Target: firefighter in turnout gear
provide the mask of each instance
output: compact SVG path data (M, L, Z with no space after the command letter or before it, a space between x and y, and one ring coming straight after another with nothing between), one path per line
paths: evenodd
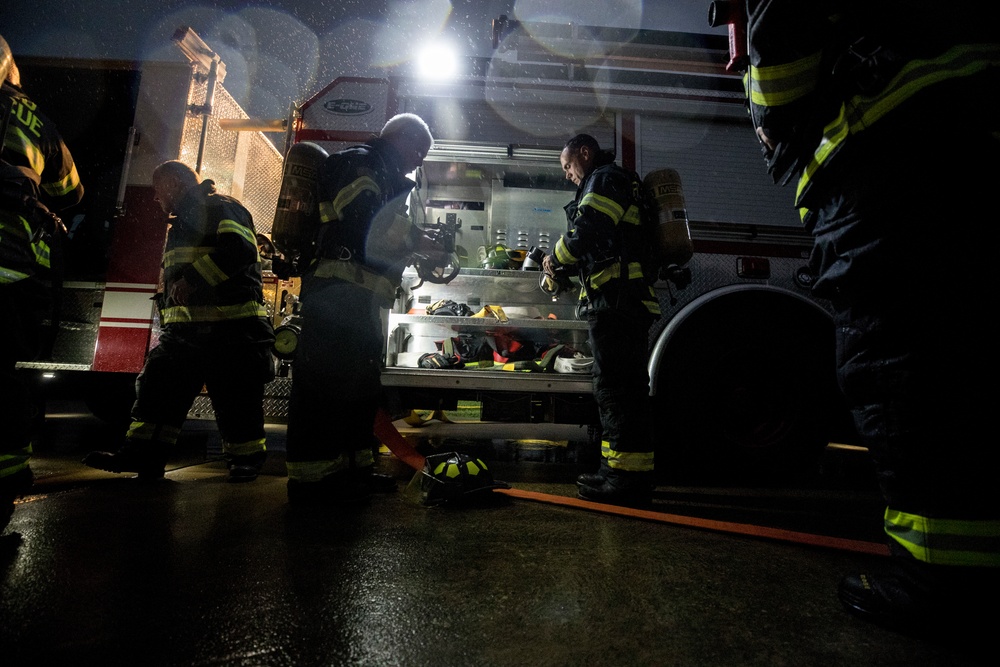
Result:
M746 3L749 66L745 71L750 113L775 182L798 182L794 202L815 239L812 263L818 277L813 292L835 304L838 380L851 406L857 431L873 456L886 505L884 525L893 556L887 570L847 576L840 583L839 598L848 610L864 619L903 631L938 636L971 631L991 618L980 605L1000 592L1000 505L995 494L999 451L991 439L995 401L988 388L998 373L998 325L986 310L995 299L996 206L989 194L1000 181L1000 115L986 100L1000 96L1000 45L996 36L997 3L911 1L870 3L835 1L752 0Z
M654 480L654 461L649 412L649 378L647 368L649 328L661 312L652 285L656 278L646 276L643 270L644 253L649 249L643 222L648 204L640 178L614 163L613 155L600 149L598 142L590 135L578 135L566 143L560 158L567 179L578 185L576 199L565 207L570 230L557 241L553 253L543 259L543 271L554 279L560 271L575 271L581 280L580 307L588 323L590 344L594 358L593 387L602 429L601 464L597 473L581 475L577 480L579 496L588 500L626 504L650 503Z
M20 88L20 76L7 42L0 36L0 200L0 309L5 315L0 331L0 420L5 430L0 447L0 532L5 528L13 512L15 498L31 489L33 477L30 467L32 411L28 388L15 368L18 361L32 360L39 354L44 320L52 300L51 282L60 270L55 250L63 231L62 222L54 215L82 201L83 188L71 154L55 126Z
M83 460L88 466L112 472L137 472L140 478L160 478L164 473L164 466L195 398L205 386L212 401L231 481L253 481L266 459L263 404L264 386L274 377L270 349L274 333L263 302L261 266L254 226L249 212L234 198L217 193L213 181L203 180L189 167L180 161L168 161L155 168L151 181L160 206L171 218L163 260L163 292L160 310L162 329L157 347L151 350L137 381L137 396L125 443L116 453L92 452Z
M380 309L391 307L405 267L415 252L441 250L408 219L406 201L415 183L406 176L420 166L434 142L426 122L413 114L401 114L389 119L376 139L330 156L323 162L319 176L319 222L314 257L302 276L301 298L302 334L294 366L287 438L288 500L294 504L335 504L362 499L372 491L395 491L395 480L374 472L373 425L381 399L380 367L384 344ZM333 427L332 412L344 417Z

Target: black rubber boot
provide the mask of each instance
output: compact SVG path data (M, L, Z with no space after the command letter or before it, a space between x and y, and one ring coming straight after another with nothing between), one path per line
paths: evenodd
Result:
M245 482L254 481L258 476L266 460L267 456L266 451L262 450L249 455L226 455L225 458L229 474L229 481L234 482Z
M167 451L165 446L155 443L146 443L139 445L128 442L115 453L96 451L88 453L82 461L85 465L97 469L115 473L133 472L138 474L140 480L153 480L162 478L167 460Z
M598 487L603 485L612 469L607 464L607 460L602 458L598 471L595 473L584 473L579 475L576 480L577 486Z
M622 472L611 470L603 480L601 484L596 486L582 485L578 486L578 496L583 499L601 503L632 506L647 506L652 504L652 493L655 486L650 473L628 472Z

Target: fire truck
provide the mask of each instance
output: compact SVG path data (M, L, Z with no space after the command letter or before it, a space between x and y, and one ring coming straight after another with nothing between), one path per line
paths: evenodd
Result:
M657 461L756 475L804 470L832 440L847 440L846 413L836 387L831 305L811 296L810 239L802 230L790 193L770 183L746 110L741 81L727 69L730 43L723 37L542 23L524 24L501 17L492 23L493 57L468 63L468 72L450 80L430 80L412 75L338 78L298 107L289 123L292 143L309 142L330 153L364 141L397 112L415 112L430 124L436 141L415 178L409 209L415 222L434 233L445 229L453 237L459 271L441 279L417 266L407 270L396 302L386 319L386 352L382 383L399 415L409 409L448 410L464 399L480 403L484 421L598 424L586 363L569 366L568 372L534 371L498 363L492 368L421 368L422 355L484 340L499 352L512 341L540 350L561 345L587 356L587 324L577 316L575 291L554 296L540 289L539 274L518 261L534 248L547 254L567 227L563 206L574 198L575 187L564 178L558 156L567 137L586 132L615 152L620 164L644 175L669 169L680 175L685 222L689 225L693 255L656 284L663 316L650 331L650 386L657 423Z
M154 168L165 160L181 160L215 183L221 192L238 197L253 215L259 240L266 244L280 185L283 157L264 133L223 130L219 123L240 123L249 117L224 87L225 63L189 28L179 28L174 37L179 59L143 63L56 59L17 58L25 90L54 121L73 153L85 190L84 202L66 215L65 270L50 326L55 331L47 350L35 361L18 363L18 367L43 383L64 381L78 388L95 414L110 421L125 421L134 398L135 381L149 350L158 343L159 321L153 298L161 288L161 260L167 231L166 218L155 201L150 177ZM296 290L293 284L266 273L265 298L278 321L282 293Z
M278 120L249 119L223 87L224 64L188 30L174 36L190 63L78 65L67 79L65 64L40 88L52 91L51 103L39 94L40 106L54 110L71 98L100 99L101 106L71 119L52 113L79 160L90 200L81 218L69 221L76 264L69 267L55 344L48 358L21 365L37 371L82 371L96 384L88 394L95 414L131 405L133 379L156 340L158 325L151 298L157 291L165 228L151 194L150 171L164 159L183 159L246 204L254 216L265 268L282 254L271 241L272 222L281 211L282 174L292 147L308 142L330 153L368 140L394 113L414 112L428 121L436 141L418 173L408 207L414 222L430 231L448 230L454 243L457 272L444 280L418 266L407 269L395 305L385 316L386 346L382 381L394 415L453 409L462 401L478 402L484 422L588 424L590 437L600 437L587 365L569 364L567 372L419 367L420 357L454 341L480 340L576 350L587 361L587 324L578 318L574 292L553 295L540 288L539 274L519 262L533 248L547 253L567 226L562 208L575 194L557 158L565 139L584 131L615 152L619 163L643 175L670 168L680 175L693 254L656 286L663 315L650 331L649 369L658 462L764 475L800 471L813 464L829 442L850 439L834 373L834 335L830 306L810 294L809 237L801 229L790 192L771 184L747 117L740 80L727 71L728 42L716 36L555 24L522 24L501 17L492 23L493 57L469 60L467 72L451 80L426 80L401 69L376 78L344 73ZM279 335L275 350L278 376L267 390L267 416L283 420L294 371L297 283L266 271L267 301ZM448 302L465 306L478 317L435 314L434 306ZM26 83L45 79L45 62L22 66ZM211 416L210 402L203 396L191 416ZM264 133L284 132L279 150Z

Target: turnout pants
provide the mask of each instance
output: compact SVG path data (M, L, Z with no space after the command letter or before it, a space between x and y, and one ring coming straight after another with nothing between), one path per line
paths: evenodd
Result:
M158 346L151 350L144 367L137 380L137 399L133 407L128 439L134 443L142 441L168 446L175 443L194 400L205 386L211 400L225 453L236 456L248 455L265 450L263 399L265 385L274 376L269 343L236 340L231 336L215 333L196 335L179 332L169 326L161 335Z
M292 387L287 438L287 466L289 479L301 482L316 482L331 475L374 465L373 444L373 424L381 399L380 366L384 343L379 305L373 292L356 285L333 278L317 278L308 275L303 281L302 300L302 333L292 370Z

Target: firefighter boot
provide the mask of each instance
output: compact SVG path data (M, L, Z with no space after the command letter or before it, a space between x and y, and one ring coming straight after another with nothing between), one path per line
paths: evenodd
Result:
M254 481L258 476L268 455L264 449L249 455L226 455L225 458L229 474L229 481L234 482L245 482Z
M602 503L633 506L643 506L652 504L652 492L655 485L651 473L641 472L622 472L611 469L600 484L595 486L579 485L578 490L579 497L583 499Z
M167 458L167 447L159 443L150 442L137 445L128 440L116 453L100 451L89 452L82 461L85 465L97 469L115 473L132 472L137 473L140 480L155 480L163 477Z
M579 475L576 480L577 485L581 487L600 487L607 478L611 468L607 465L607 460L602 458L600 466L596 473L584 473Z

